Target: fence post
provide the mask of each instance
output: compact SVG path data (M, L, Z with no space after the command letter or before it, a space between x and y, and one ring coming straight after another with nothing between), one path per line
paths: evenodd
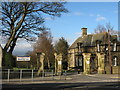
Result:
M10 69L8 69L8 81L9 83L10 75Z
M22 79L22 68L20 71L20 83Z
M65 79L66 81L66 76L67 74L65 69L65 71Z
M54 81L54 71L52 69L52 78Z
M45 72L44 71L40 72L42 73L42 79L43 81L44 77Z
M61 81L61 72L57 72L59 73L59 78Z
M32 68L32 82L33 80L34 74L34 70Z

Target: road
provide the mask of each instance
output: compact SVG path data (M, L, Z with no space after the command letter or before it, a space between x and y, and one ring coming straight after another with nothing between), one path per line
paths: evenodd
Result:
M24 82L3 82L2 89L3 90L10 90L8 89L15 90L120 90L120 82L119 77L116 75L98 75L100 74L90 75L77 74L75 75L71 75L70 74L69 79L65 80L51 80L47 81L47 80L45 81L43 80L31 82L30 81ZM118 78L116 78L117 76Z
M40 84L42 83L38 84L16 84L18 85L14 84L4 84L2 90L10 90L8 89L15 90L79 90L77 89L82 90L120 90L119 83L117 82L92 82L80 83L76 83L72 82L74 83L44 83Z

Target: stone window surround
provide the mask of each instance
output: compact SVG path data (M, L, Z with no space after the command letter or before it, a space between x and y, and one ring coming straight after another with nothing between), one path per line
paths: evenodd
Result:
M113 59L113 66L118 66L118 60L117 56L114 56Z

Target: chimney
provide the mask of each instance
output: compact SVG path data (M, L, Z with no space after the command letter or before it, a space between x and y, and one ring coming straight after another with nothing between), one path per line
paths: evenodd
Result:
M81 28L82 32L82 36L87 35L87 28Z

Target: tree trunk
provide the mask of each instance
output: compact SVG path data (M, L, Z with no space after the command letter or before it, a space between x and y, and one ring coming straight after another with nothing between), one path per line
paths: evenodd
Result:
M50 69L50 63L49 58L47 58L48 62L48 69Z
M19 22L17 27L14 29L12 34L10 38L6 44L4 48L5 51L7 51L10 46L12 41L14 41L14 40L17 30L19 30L24 20L26 15L26 10L25 12L22 16L22 18ZM18 38L17 37L17 39L18 39Z
M16 37L13 41L11 46L10 47L9 52L12 53L16 45L17 39Z
M15 36L15 30L14 32L10 38L7 42L4 48L4 49L7 53L8 48L9 48L11 43L13 40Z

